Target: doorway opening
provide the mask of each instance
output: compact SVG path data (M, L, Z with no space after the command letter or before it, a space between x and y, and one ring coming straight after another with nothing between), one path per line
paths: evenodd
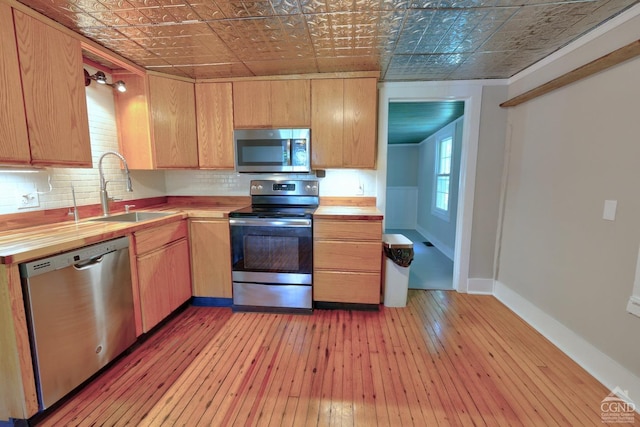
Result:
M392 102L409 102L460 101L464 103L464 114L462 118L462 141L457 214L455 220L456 227L453 268L453 289L459 292L468 292L470 280L469 275L471 248L472 225L474 217L474 202L476 167L480 126L480 116L482 101L483 85L473 81L453 81L449 82L383 82L379 84L378 161L377 160L376 183L377 189L376 206L385 214L384 223L387 219L386 205L387 191L387 156L389 116L389 107Z
M402 234L414 243L414 260L410 268L409 289L454 289L453 280L461 154L462 150L464 101L431 101L427 102L389 102L388 115L385 233Z

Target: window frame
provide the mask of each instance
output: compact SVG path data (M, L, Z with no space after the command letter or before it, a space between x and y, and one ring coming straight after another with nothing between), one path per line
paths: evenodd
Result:
M447 222L450 222L451 200L451 181L453 169L454 149L454 133L452 129L448 129L435 136L435 158L433 172L433 185L431 209L431 214ZM447 208L443 209L437 206L438 198L438 182L440 177L448 177L447 200ZM443 160L441 151L443 144L446 140L450 140L451 147L448 168L448 173L441 173L442 160Z

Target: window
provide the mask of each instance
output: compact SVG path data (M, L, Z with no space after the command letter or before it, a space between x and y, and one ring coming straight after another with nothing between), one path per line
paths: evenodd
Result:
M449 209L450 183L451 177L453 138L450 134L436 140L436 148L434 186L434 194L432 212L443 219L449 220Z

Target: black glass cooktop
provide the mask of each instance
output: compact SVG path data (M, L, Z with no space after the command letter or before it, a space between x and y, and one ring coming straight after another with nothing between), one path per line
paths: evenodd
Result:
M228 213L230 217L252 217L275 218L310 218L316 209L316 206L298 206L258 205L252 205Z

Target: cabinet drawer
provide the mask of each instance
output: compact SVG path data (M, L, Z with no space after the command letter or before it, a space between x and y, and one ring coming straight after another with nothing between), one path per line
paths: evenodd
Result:
M371 304L380 304L380 273L354 273L319 271L315 271L313 280L314 296L314 301Z
M314 244L314 267L318 269L345 271L369 271L371 272L380 271L381 267L382 246L381 242L363 242L331 241L316 241Z
M146 230L134 233L136 248L136 253L140 255L160 247L166 244L179 239L187 237L188 233L187 223L185 220L181 220Z
M382 221L364 221L360 220L356 221L344 220L315 220L313 224L314 230L314 239L321 239L346 240L374 240L381 243L382 237Z

